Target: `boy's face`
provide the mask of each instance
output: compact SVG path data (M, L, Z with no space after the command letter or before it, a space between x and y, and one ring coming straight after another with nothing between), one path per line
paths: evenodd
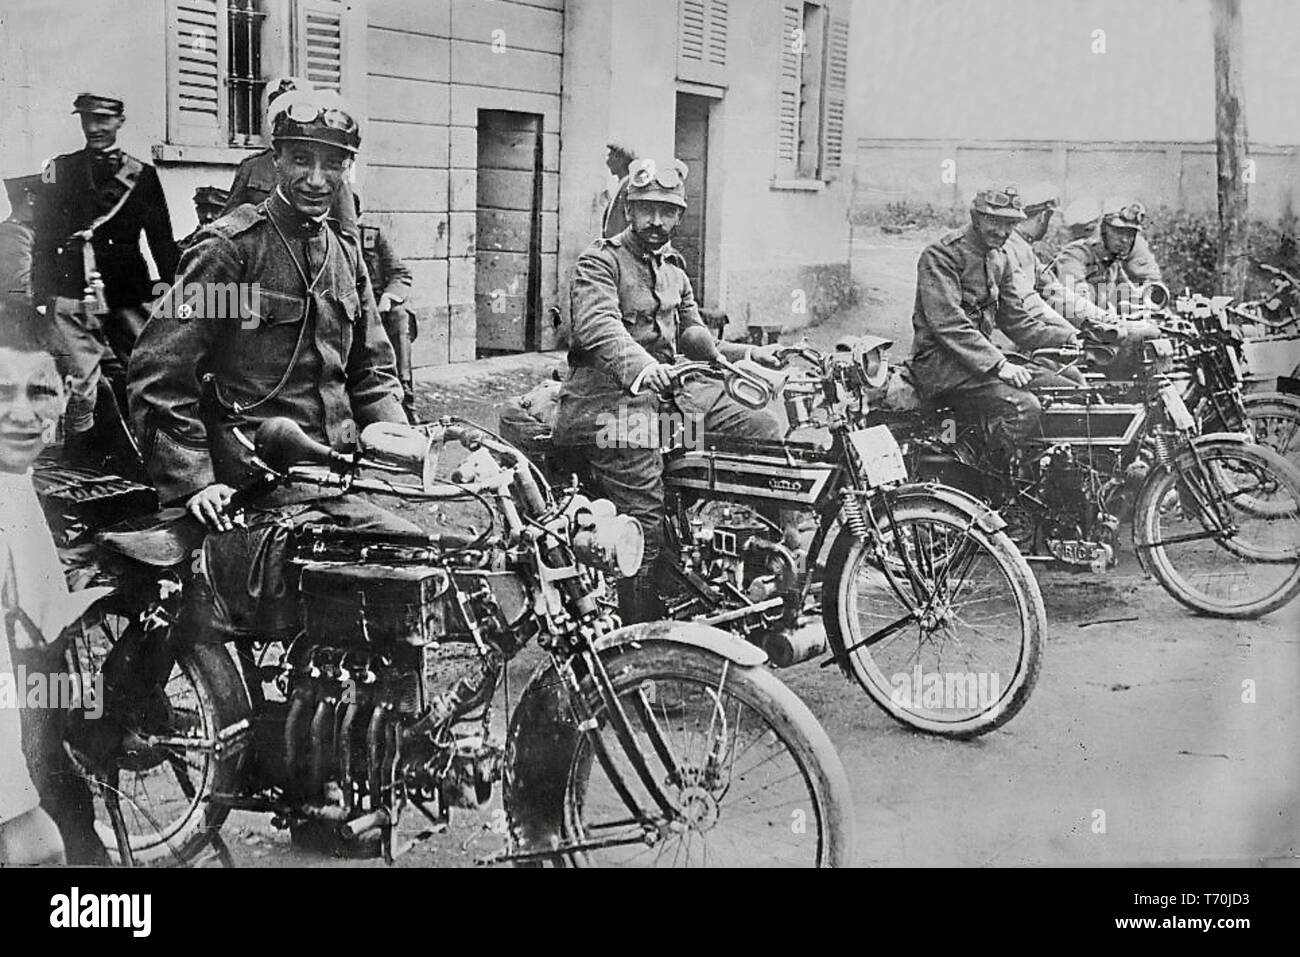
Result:
M43 352L24 352L0 346L0 472L26 472L44 448L53 439L56 424L66 405L65 391L51 356Z

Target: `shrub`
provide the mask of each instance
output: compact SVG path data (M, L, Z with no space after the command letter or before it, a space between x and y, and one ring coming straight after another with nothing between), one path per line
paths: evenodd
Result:
M853 209L850 220L856 225L888 226L924 229L932 227L955 228L965 225L969 220L969 212L963 207L937 207L929 203L920 203L908 200L898 200L881 207Z

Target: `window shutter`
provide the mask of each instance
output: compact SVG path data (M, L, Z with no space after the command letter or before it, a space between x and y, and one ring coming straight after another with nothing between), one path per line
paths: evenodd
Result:
M225 0L168 0L168 81L169 141L180 145L224 145L226 141L226 98L224 88L225 60L227 45Z
M344 71L342 38L344 9L342 4L328 0L300 0L298 7L297 38L297 53L298 73L315 86L342 92Z
M725 85L726 75L728 32L728 0L679 0L678 78L685 80L715 85Z
M778 91L777 122L776 179L794 178L796 169L798 144L800 87L802 68L803 44L799 32L802 28L802 5L798 3L783 3L781 8L782 20Z
M837 178L843 165L845 105L846 99L849 41L849 24L846 19L834 16L831 20L828 45L823 130L823 178L829 180Z

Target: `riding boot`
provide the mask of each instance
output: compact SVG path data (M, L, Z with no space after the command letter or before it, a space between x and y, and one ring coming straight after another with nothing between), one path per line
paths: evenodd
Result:
M643 567L634 577L621 579L618 584L618 592L620 616L624 625L661 620L665 614L665 607L658 587L653 565L648 569Z

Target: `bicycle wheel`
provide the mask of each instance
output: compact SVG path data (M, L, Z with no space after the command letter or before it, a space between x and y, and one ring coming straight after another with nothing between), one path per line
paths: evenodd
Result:
M208 800L213 793L232 791L238 778L239 754L218 745L219 737L250 716L238 673L223 647L198 646L181 652L165 682L138 694L105 693L103 715L72 728L69 735L72 757L97 786L95 827L115 863L122 861L121 848L106 798L108 788L116 794L122 822L135 864L187 864L205 847L212 832L220 828L229 810ZM102 675L111 655L134 652L146 641L163 641L166 636L146 636L132 618L117 611L105 611L96 619L84 621L74 634L71 649L82 675L103 689Z
M1282 607L1300 592L1300 471L1269 449L1225 440L1210 440L1195 446L1200 467L1190 450L1181 454L1170 467L1153 471L1140 491L1133 519L1140 547L1146 551L1153 575L1176 600L1198 612L1224 618L1256 618ZM1221 511L1212 505L1219 500Z
M1256 442L1277 452L1294 466L1300 469L1300 399L1280 393L1258 393L1245 396L1243 402L1251 430Z
M568 769L563 802L563 826L566 840L606 842L610 845L569 856L578 865L691 867L764 866L848 866L852 856L852 810L846 776L832 743L809 709L767 669L741 667L716 654L676 642L646 642L620 649L604 660L622 711L627 715L638 752L671 802L671 812L661 811L640 781L611 726L611 711L602 703L593 710L599 730L580 736ZM592 734L597 734L611 766L601 762ZM651 820L629 808L629 797L635 808L656 814ZM588 700L598 700L593 687Z
M1005 724L1025 705L1040 672L1047 616L1037 582L1022 555L1004 532L988 533L975 524L971 515L939 499L909 497L893 505L894 523L882 529L878 556L875 543L842 530L828 557L822 616L832 648L843 656L846 669L877 705L896 720L919 731L959 739L975 737Z

